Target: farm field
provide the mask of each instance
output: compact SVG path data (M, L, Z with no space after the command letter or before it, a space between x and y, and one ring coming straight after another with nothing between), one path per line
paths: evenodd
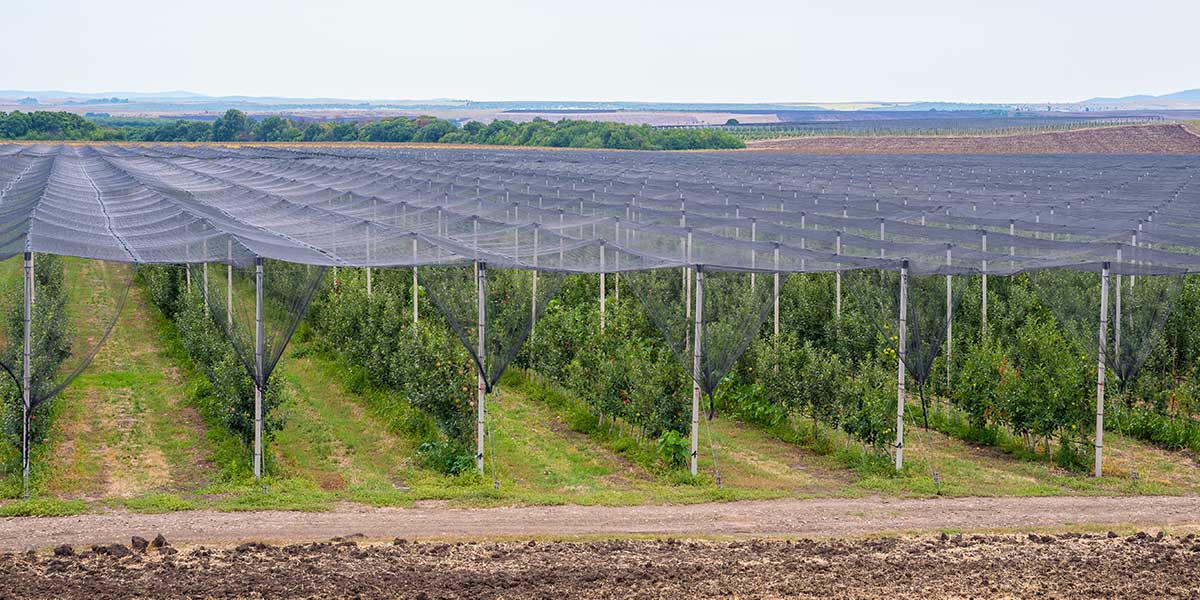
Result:
M24 598L109 598L133 596L163 598L273 596L296 598L363 596L386 598L690 598L735 597L841 598L1084 597L1159 598L1186 597L1200 592L1194 573L1200 565L1200 545L1193 534L1181 537L1140 533L1124 536L1109 534L952 535L844 540L751 540L747 541L641 540L430 543L396 539L393 543L375 544L340 537L331 542L277 546L257 543L221 548L151 548L145 554L103 547L58 550L63 556L0 555L0 579L9 583L5 592Z
M40 498L27 508L12 500L0 503L0 511L153 513L195 509L235 510L270 509L329 511L349 503L385 507L462 508L513 505L584 505L637 506L778 498L1001 497L1100 495L1191 495L1200 489L1200 471L1190 453L1166 451L1113 433L1106 478L1086 478L1043 461L1028 461L918 426L919 406L910 404L909 468L901 475L859 470L794 441L786 429L765 429L724 411L707 425L700 464L703 479L688 483L640 458L648 450L601 428L579 427L579 407L548 400L540 379L516 369L502 380L491 402L495 462L484 476L449 476L419 465L419 437L395 427L377 408L395 402L396 391L356 382L354 371L305 333L293 346L277 373L289 393L281 411L285 424L271 445L272 475L263 488L251 484L235 440L220 428L208 425L188 400L204 380L181 349L174 328L149 304L143 286L133 285L120 323L93 363L57 403L55 425L36 470ZM68 283L85 284L97 263L73 260L64 275ZM82 298L81 316L102 311ZM834 444L851 443L828 431Z
M747 150L826 154L1067 154L1073 153L1093 154L1200 154L1200 137L1195 132L1196 126L1187 127L1179 124L1104 127L1093 129L1007 135L917 136L819 136L747 141Z
M265 463L261 481L252 472L254 390L251 382L255 271L248 266L141 264L120 320L90 366L38 415L30 500L22 499L17 459L9 449L0 515L0 553L0 569L46 569L25 595L117 594L130 589L130 569L177 569L181 577L144 595L187 596L202 587L237 597L237 578L261 579L254 557L268 559L301 597L348 585L325 567L346 552L363 584L405 596L435 593L394 574L447 570L463 580L444 594L515 595L579 588L579 580L552 575L578 559L595 571L597 595L628 596L632 585L670 578L697 595L796 595L844 581L843 596L882 589L874 574L907 555L925 551L926 574L887 581L896 596L995 585L994 594L1022 595L1039 560L1065 564L1103 555L1114 570L1139 556L1171 574L1191 563L1200 506L1200 429L1195 425L1200 279L1177 270L1131 270L1113 286L1123 293L1121 352L1109 390L1102 467L1093 478L1095 377L1093 307L1067 300L1099 299L1103 275L1082 269L1037 269L1037 249L1080 245L1107 260L1106 226L1074 227L1077 216L1020 215L1033 235L1018 236L1016 218L991 253L973 231L948 226L1005 211L1049 190L1119 190L1122 207L1169 196L1142 239L1189 247L1190 158L970 157L947 167L936 157L791 157L741 153L654 155L696 169L727 159L792 178L763 188L758 171L736 186L687 191L714 196L691 210L715 221L703 234L714 249L726 235L753 248L769 230L794 252L796 274L779 276L777 333L772 333L766 256L727 254L752 269L641 269L602 279L587 252L541 247L542 256L580 261L563 273L487 265L486 280L466 262L419 267L419 293L410 269L310 264L264 258L261 310L271 371L263 387ZM556 156L567 173L585 169L596 154L354 148L192 146L36 148L2 162L16 180L38 170L55 186L69 182L101 199L139 188L140 177L175 178L206 201L242 200L221 218L254 220L262 209L335 216L355 202L353 224L408 188L428 191L450 160ZM101 339L126 272L106 263L39 252L36 331L64 356L43 378L53 385ZM442 235L472 240L487 188L499 201L489 252L521 254L521 243L546 244L539 220L529 235L501 220L525 218L549 198L584 215L587 177L531 179L524 204L509 204L510 172L463 183L450 171L444 188L474 197L445 234L445 192L430 224ZM674 250L677 181L640 176L601 183L598 193L665 197L664 239L644 243ZM480 351L490 386L484 416L476 417L476 364L469 353L483 309L491 326ZM951 214L940 209L951 200L1012 185L1012 197ZM845 249L870 269L806 272L821 252L838 258ZM1036 588L1066 595L1095 591L1055 572L1041 575ZM616 581L598 555L663 568ZM903 444L897 444L897 350L914 352L899 365L906 385ZM705 388L696 446L689 448L690 399L697 379ZM702 334L710 370L694 378L682 361ZM111 546L162 533L179 554ZM885 217L875 189L887 190L908 216ZM839 539L791 558L798 536ZM10 299L20 286L18 265L9 263L0 280ZM976 270L980 256L1013 270L985 280ZM1192 255L1158 248L1149 256L1159 268ZM560 239L587 238L587 221L558 226ZM892 334L897 313L908 315L912 346ZM949 247L963 264L949 277L938 270ZM709 322L680 321L693 297ZM689 539L686 557L659 541L664 535ZM369 244L398 226L348 233ZM397 173L387 185L368 172L384 161ZM1162 591L1138 581L1121 588L1133 597ZM787 203L804 209L794 230L784 223ZM263 159L196 158L209 153L266 154ZM954 356L942 351L952 309ZM133 203L162 193L158 184L128 197ZM738 222L752 205L767 225ZM564 547L562 560L538 554L542 545ZM20 313L11 307L5 313L9 341ZM382 249L402 258L415 250L407 243ZM954 560L987 570L988 585ZM1122 544L1144 544L1152 554L1132 555ZM604 161L637 161L641 155L614 153ZM1014 552L1023 559L1002 566L998 557ZM747 203L725 209L724 193ZM293 544L336 539L339 546ZM284 240L308 236L298 225ZM475 448L477 417L485 440Z

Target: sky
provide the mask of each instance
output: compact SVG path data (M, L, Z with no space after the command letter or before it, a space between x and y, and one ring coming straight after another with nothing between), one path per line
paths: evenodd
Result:
M1193 0L1004 0L877 0L808 2L800 0L607 0L600 2L517 0L364 1L360 0L229 1L115 0L6 0L0 25L0 89L143 92L185 90L204 94L387 99L590 100L717 102L862 101L1069 102L1097 96L1167 93L1200 87L1200 2Z

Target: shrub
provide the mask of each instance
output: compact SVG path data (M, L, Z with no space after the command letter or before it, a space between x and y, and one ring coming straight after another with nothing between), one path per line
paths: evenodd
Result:
M409 296L411 271L376 271L372 294L368 296L362 271L346 269L340 273L338 285L326 285L317 296L309 317L310 327L324 344L334 349L373 384L401 392L405 401L431 418L437 427L437 436L427 440L420 451L422 464L445 473L455 474L474 467L473 446L477 384L474 363L459 341L439 319L427 312L416 325L412 323ZM384 413L398 415L406 411L389 408Z
M659 458L666 464L673 468L682 468L689 465L690 439L682 433L672 430L666 430L657 439L656 446Z
M182 345L209 385L198 392L195 400L198 409L205 418L233 433L248 447L254 443L254 383L244 364L227 338L224 328L218 325L205 307L199 286L187 289L185 271L179 266L147 265L140 268L138 276L150 299L173 323L179 334ZM268 442L283 425L283 420L277 409L284 399L284 388L276 379L270 378L263 392L263 437Z

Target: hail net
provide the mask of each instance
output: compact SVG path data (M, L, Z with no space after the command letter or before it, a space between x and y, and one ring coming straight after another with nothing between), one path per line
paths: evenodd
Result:
M916 378L928 375L927 358L938 346L939 278L952 271L956 278L1073 271L1093 279L1100 263L1138 284L1123 290L1121 351L1113 353L1121 377L1131 377L1147 352L1139 326L1156 332L1162 317L1137 315L1169 310L1174 286L1153 281L1200 270L1200 161L1190 156L795 156L748 153L663 153L465 149L57 145L0 145L0 261L19 262L23 251L117 264L190 264L194 280L207 263L209 305L244 359L253 364L250 284L256 260L264 259L266 348L261 378L270 373L325 267L420 267L424 286L493 382L518 346L563 273L625 272L685 364L690 365L686 271L706 275L700 384L710 391L768 311L769 273L872 270L885 273L872 296L876 323L891 323L895 272L908 260L914 308L914 340L907 367ZM493 276L485 295L486 350L478 353L476 263ZM109 269L92 291L111 290L108 305L118 307L128 278ZM104 334L74 338L70 357L91 356L75 343L100 343ZM6 332L3 365L14 373L14 337ZM9 285L0 304L19 306L20 298ZM212 276L223 269L233 269L233 282ZM539 272L539 292L533 293L533 271ZM68 281L76 263L65 261Z

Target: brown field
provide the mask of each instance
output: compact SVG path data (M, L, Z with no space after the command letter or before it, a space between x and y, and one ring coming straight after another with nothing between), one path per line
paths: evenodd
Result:
M615 540L584 542L408 542L400 538L389 544L365 545L354 538L284 546L250 543L219 549L196 547L177 551L168 544L149 548L139 539L135 550L120 544L87 548L58 547L54 554L0 554L0 598L327 598L750 598L1126 598L1195 598L1200 592L1200 543L1194 535L1179 537L1140 532L1123 538L1114 533L1042 535L951 535L843 540L749 540L739 541Z
M747 142L748 150L821 154L1075 154L1200 154L1200 135L1180 124L1109 127L1069 131L990 136L889 136L805 137Z

